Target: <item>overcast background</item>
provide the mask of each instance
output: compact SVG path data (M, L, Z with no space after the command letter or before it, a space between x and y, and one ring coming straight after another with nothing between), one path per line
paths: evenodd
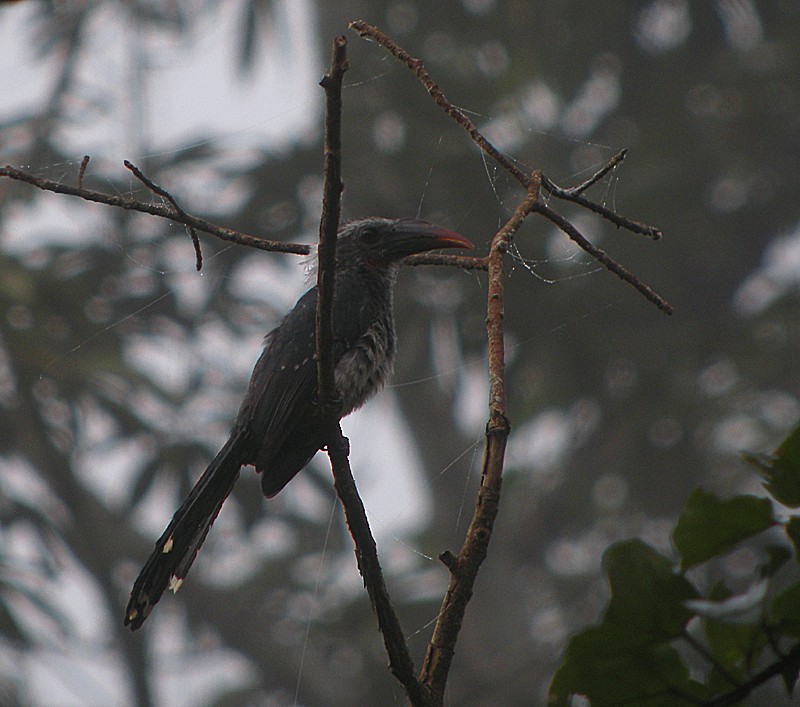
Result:
M344 214L425 217L485 245L524 194L484 158L401 64L346 29L358 17L379 25L424 62L444 91L507 155L567 186L582 181L621 148L630 149L625 162L592 190L594 199L664 230L661 243L623 232L581 210L552 202L596 243L662 293L677 309L669 318L581 253L543 221L528 220L507 263L508 392L512 430L500 517L455 656L447 700L454 705L539 704L567 636L598 618L606 596L599 570L603 549L616 540L637 536L668 552L670 527L695 485L725 493L760 490L740 453L769 451L800 418L798 284L800 280L800 177L800 6L790 0L645 1L592 3L509 0L381 2L231 1L16 3L0 8L0 161L73 185L83 154L91 155L86 187L154 200L121 164L128 158L177 196L184 209L245 232L288 241L314 241L318 225L321 181L322 77L334 35L348 34L350 63L344 94ZM136 636L121 628L130 584L179 501L224 440L264 336L307 287L299 258L249 251L202 237L205 266L197 275L191 243L181 226L4 181L0 182L0 703L34 705L348 705L405 703L387 663L322 455L278 497L266 504L253 474L245 472L178 597L167 596ZM416 268L399 278L397 302L400 349L393 385L346 423L353 462L414 659L419 664L448 578L437 553L458 548L472 511L487 406L483 276L442 268ZM756 580L753 556L731 555L724 571L743 590Z

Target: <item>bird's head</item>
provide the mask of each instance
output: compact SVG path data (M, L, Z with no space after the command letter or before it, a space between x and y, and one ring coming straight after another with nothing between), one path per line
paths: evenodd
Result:
M365 266L372 269L387 267L398 262L406 256L441 248L474 248L471 242L459 234L421 220L407 219L397 220L375 217L347 222L340 227L337 245L337 264L341 267Z

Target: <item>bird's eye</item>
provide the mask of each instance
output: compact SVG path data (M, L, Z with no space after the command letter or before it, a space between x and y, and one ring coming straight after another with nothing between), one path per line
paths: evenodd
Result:
M359 237L362 242L366 244L373 244L377 242L380 235L377 229L370 227L366 227L361 230Z

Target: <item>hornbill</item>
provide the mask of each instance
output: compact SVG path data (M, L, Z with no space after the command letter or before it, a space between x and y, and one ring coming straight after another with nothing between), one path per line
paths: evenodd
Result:
M252 465L261 476L262 493L268 498L275 495L326 445L316 400L317 376L315 345L316 286L306 292L277 327L268 333L228 439L174 515L134 583L123 624L134 630L140 627L168 587L176 592L182 583L223 504L230 493L243 465ZM473 244L458 234L422 221L369 218L346 223L340 227L337 244L333 312L333 339L334 375L341 418L361 406L384 385L392 370L396 344L392 297L400 261L406 256L443 247L471 248Z

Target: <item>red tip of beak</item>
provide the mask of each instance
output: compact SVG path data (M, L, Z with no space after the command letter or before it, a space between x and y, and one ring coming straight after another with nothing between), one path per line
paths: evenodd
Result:
M457 248L471 249L474 248L474 244L464 237L457 233L441 227L435 227L431 232L438 242L439 247L446 248L452 247Z

